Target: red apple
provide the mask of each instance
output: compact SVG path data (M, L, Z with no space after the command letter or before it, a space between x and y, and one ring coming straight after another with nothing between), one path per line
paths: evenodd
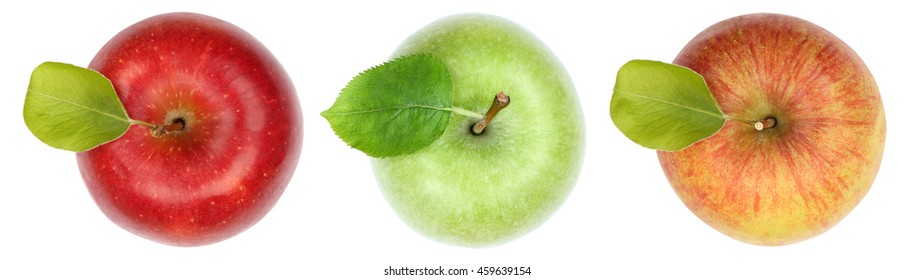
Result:
M883 152L886 129L884 111L876 83L864 63L852 49L828 31L809 22L794 17L772 14L752 14L729 19L711 26L688 43L674 61L703 75L724 113L739 120L768 120L765 128L758 130L751 124L729 121L718 134L680 151L658 153L664 172L679 197L700 219L725 234L748 243L770 245L788 244L811 238L834 226L858 204L875 179Z
M151 17L122 30L100 50L88 67L109 78L132 119L168 126L168 132L153 133L149 128L134 125L122 138L76 155L82 176L95 202L109 218L124 229L154 241L177 246L197 246L221 241L242 232L260 220L275 204L293 175L301 149L302 133L301 111L293 85L282 66L261 43L240 28L219 19L197 14L173 13Z

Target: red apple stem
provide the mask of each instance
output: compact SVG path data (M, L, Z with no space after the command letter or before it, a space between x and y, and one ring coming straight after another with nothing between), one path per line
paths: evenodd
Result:
M776 126L777 122L777 120L773 117L768 117L762 120L754 122L754 127L757 131L761 131L765 129L771 128Z
M769 116L761 120L749 120L731 117L727 117L727 119L737 121L754 127L758 131L775 127L777 124L777 118Z
M186 124L184 120L180 118L175 118L171 123L167 124L163 124L159 125L137 120L130 120L130 123L133 124L144 126L150 129L150 134L154 137L158 138L168 134L172 134L184 129Z
M472 128L472 132L476 135L482 134L487 125L491 122L500 111L509 105L510 101L510 97L503 92L499 92L495 97L491 106L487 112L482 119L475 124Z

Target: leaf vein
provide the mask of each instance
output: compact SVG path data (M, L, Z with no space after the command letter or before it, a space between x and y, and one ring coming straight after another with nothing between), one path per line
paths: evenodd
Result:
M108 117L125 122L129 122L129 118L125 117L123 118L119 116L114 115L110 113L106 112L80 104L72 101L57 97L40 91L32 89L28 89L28 92L39 95L43 97L47 98L69 105L85 109L88 111L94 112L100 115Z
M661 99L651 97L627 91L614 88L614 92L632 96L648 100L678 107L693 111L699 112L713 117L721 119L725 119L723 113L719 111L715 112L708 111L701 109L671 102Z

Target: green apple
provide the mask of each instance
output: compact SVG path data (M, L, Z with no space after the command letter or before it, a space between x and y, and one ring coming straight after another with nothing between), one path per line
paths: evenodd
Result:
M489 246L509 241L538 227L563 203L575 184L582 164L585 134L583 117L573 84L560 62L545 45L531 33L511 21L490 15L466 14L444 18L428 25L411 36L393 53L392 57L421 53L434 54L446 64L453 80L455 106L482 113L486 112L497 93L503 92L511 97L511 105L500 112L479 136L469 128L480 120L462 116L452 116L443 135L429 146L413 154L372 160L374 172L384 195L392 207L406 223L419 232L439 241L465 246Z

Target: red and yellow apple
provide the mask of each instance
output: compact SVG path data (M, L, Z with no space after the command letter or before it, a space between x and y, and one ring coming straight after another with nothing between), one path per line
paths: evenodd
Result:
M740 241L764 245L779 245L797 242L819 235L838 223L861 201L875 179L883 153L886 130L884 111L876 83L865 64L850 47L825 29L799 18L774 14L751 14L722 21L703 31L687 44L673 62L702 74L724 113L736 120L768 120L768 125L760 130L739 121L729 121L718 133L683 150L672 152L658 151L660 163L672 187L687 207L706 223L719 231Z
M144 126L132 126L121 138L77 155L79 168L90 193L102 211L114 222L128 231L158 242L181 246L196 246L220 241L240 233L264 217L277 201L291 178L300 154L302 138L301 111L292 82L281 65L262 44L243 30L222 20L197 14L175 13L156 16L130 26L111 39L98 53L89 66L109 79L131 118L161 125L169 130L156 132Z

